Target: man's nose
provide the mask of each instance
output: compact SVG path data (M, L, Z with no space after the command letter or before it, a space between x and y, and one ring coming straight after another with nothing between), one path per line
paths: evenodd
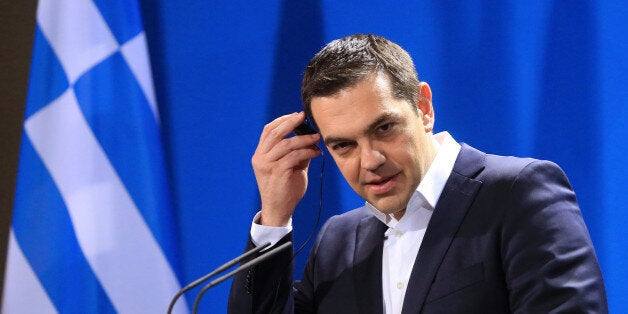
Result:
M363 169L373 172L377 170L386 160L385 156L381 150L377 148L370 144L362 147L361 153L361 165Z

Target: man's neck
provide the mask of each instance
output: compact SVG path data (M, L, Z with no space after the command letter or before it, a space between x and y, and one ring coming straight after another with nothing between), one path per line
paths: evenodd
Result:
M398 211L394 213L393 212L393 217L398 221L400 221L404 214L405 214L406 210L405 208L403 209Z

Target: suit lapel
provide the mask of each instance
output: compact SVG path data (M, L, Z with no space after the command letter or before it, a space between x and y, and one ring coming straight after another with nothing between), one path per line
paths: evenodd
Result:
M382 268L383 239L387 226L373 216L362 219L357 230L356 246L354 256L354 284L357 301L361 313L383 313L382 286L381 276Z
M402 314L419 313L423 306L431 285L448 248L464 217L482 183L472 178L484 168L484 154L468 146L463 144L453 170L446 184L430 221L413 268L406 293L402 310Z

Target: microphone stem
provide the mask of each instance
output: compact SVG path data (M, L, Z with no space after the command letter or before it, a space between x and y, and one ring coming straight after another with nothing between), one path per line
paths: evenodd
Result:
M261 245L254 248L246 252L232 260L224 264L218 268L206 275L200 278L189 284L178 292L173 298L170 303L166 314L171 314L172 311L176 302L181 295L199 285L203 282L215 275L225 270L239 262L244 259L270 246L270 242L266 242Z
M242 271L250 268L266 260L280 252L288 248L293 244L289 241L261 255L242 265L229 273L218 278L214 280L209 283L200 291L195 300L192 313L195 314L197 313L199 304L202 297L206 291L222 282L238 273Z

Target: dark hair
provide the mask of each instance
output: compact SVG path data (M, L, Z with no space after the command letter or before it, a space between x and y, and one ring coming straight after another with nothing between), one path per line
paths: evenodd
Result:
M392 86L392 91L394 96L408 101L415 110L418 99L418 88L419 84L418 77L414 64L409 54L397 44L377 35L367 34L357 34L338 39L331 42L315 55L306 67L301 88L301 95L305 110L312 123L316 125L311 110L311 99L318 96L330 96L347 87L353 86L366 77L380 71L388 75Z

